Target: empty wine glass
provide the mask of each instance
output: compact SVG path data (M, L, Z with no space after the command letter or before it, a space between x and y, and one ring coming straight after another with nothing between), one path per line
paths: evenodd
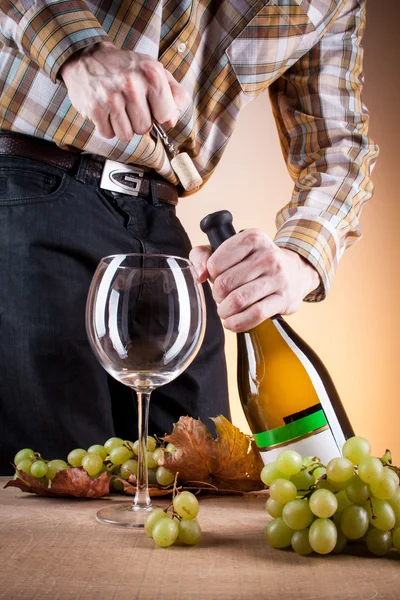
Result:
M148 488L147 455L148 418L150 395L153 390L173 380L186 369L195 357L202 343L205 327L205 304L203 290L190 260L174 256L150 254L123 254L105 257L101 260L93 277L88 296L86 314L86 326L92 349L105 370L117 380L136 391L138 406L138 438L139 442L137 484L137 489L133 504L116 502L97 513L97 519L105 523L129 527L141 527L148 512L152 508Z

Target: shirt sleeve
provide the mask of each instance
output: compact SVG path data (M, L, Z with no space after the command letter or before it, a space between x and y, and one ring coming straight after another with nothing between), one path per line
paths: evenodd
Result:
M368 113L361 99L363 84L363 52L361 41L365 27L365 0L351 0L344 5L346 9L336 20L315 46L270 86L270 96L282 148L289 172L295 184L291 201L277 214L275 243L279 246L294 250L313 265L320 275L321 285L306 297L305 301L319 301L325 298L344 250L361 236L359 218L363 205L372 196L373 188L370 176L378 154L378 148L368 137Z
M15 47L35 62L46 72L53 82L57 82L57 75L61 67L70 56L79 50L109 38L95 17L90 11L83 0L38 0L33 2L29 0L0 0L0 42L6 45Z

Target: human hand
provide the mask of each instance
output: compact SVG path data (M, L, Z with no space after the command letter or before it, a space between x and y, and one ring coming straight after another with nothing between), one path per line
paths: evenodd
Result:
M96 44L72 56L60 69L60 74L67 88L69 97L74 107L86 118L90 119L103 137L109 139L115 136L122 140L129 141L135 133L141 135L150 131L154 119L171 127L175 126L180 115L190 102L190 95L158 61L147 55L116 48L111 42L105 41Z
M316 270L296 252L278 247L261 229L247 229L228 239L212 253L210 246L197 246L191 251L190 256L201 282L209 279L213 284L213 296L218 305L218 314L224 321L225 328L234 332L241 332L249 330L268 318L277 314L291 314L299 309L302 301L309 293L318 287L320 280Z

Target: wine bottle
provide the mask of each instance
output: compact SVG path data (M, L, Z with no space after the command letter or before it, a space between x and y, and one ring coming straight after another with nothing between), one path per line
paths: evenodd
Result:
M274 461L278 453L284 449L295 449L303 456L318 456L325 464L332 458L341 455L341 449L346 439L355 435L329 373L318 356L287 323L279 314L268 319L249 331L237 334L238 350L238 390L243 409L264 463ZM200 222L201 230L207 234L213 250L236 233L232 223L232 214L228 211L218 211L207 216Z

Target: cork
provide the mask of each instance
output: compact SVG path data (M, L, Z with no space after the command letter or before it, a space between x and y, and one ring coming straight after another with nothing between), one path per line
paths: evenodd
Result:
M186 191L193 191L199 188L203 181L199 173L190 156L185 152L177 154L174 158L171 159L171 165L175 173Z

